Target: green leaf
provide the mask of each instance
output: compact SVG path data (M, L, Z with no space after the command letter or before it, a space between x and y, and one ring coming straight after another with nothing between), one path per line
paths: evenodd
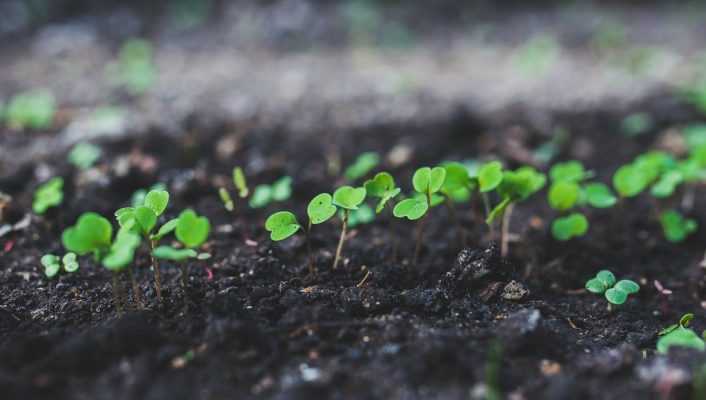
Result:
M624 165L617 170L613 176L613 186L621 197L634 197L643 191L649 183L646 174L638 168L632 165Z
M179 218L175 218L170 220L163 224L155 235L152 235L151 239L157 241L161 240L165 236L175 230L178 224Z
M52 126L56 109L56 102L54 97L50 91L42 89L25 92L15 95L8 104L4 113L9 127L15 129L47 129Z
M57 275L62 265L59 262L59 257L51 254L45 254L40 260L40 261L44 268L44 272L47 278L52 278Z
M79 267L79 265L77 261L77 257L75 253L69 252L64 255L62 259L63 266L65 271L71 273L77 271Z
M391 174L387 172L379 172L371 179L367 180L364 184L366 190L367 196L372 197L382 198L389 192L396 189L395 181Z
M679 185L684 181L684 175L681 171L677 170L672 170L664 173L655 184L651 187L651 193L654 197L661 198L665 198L671 196Z
M619 288L614 288L607 289L605 293L605 298L611 303L616 305L620 305L624 303L627 299L628 293L624 291Z
M48 208L60 205L63 200L63 186L64 182L62 177L54 177L40 186L34 193L33 210L36 214L41 215L45 213Z
M349 213L348 226L352 228L357 227L355 226L371 223L375 218L375 213L371 207L363 203L357 210L354 210Z
M344 209L353 210L357 209L359 205L363 202L366 196L366 189L362 187L355 188L350 186L342 186L335 191L333 195L333 204Z
M195 250L189 248L183 249L177 249L170 246L159 246L153 250L153 255L158 258L163 259L179 262L191 258L196 258L198 254Z
M156 224L157 220L157 216L154 211L150 208L146 206L139 206L135 208L134 215L135 219L140 227L143 234L148 235L154 228Z
M588 231L588 221L584 215L579 213L573 213L565 217L555 219L552 224L551 230L554 238L560 241L566 241L572 238L582 236Z
M310 222L315 225L325 222L335 215L337 209L335 205L333 205L333 199L331 195L327 193L321 193L313 198L310 202L307 208L307 212Z
M252 208L261 208L267 206L272 200L272 188L268 185L257 185L251 198L249 203Z
M586 185L584 189L587 201L592 207L599 208L609 208L616 204L617 198L613 194L608 186L602 183L591 183Z
M674 346L677 347L683 347L695 349L699 351L704 351L706 348L704 341L698 334L691 329L682 327L678 327L660 337L657 343L657 351L663 354L667 354L670 347Z
M616 283L614 287L623 291L627 293L628 294L633 294L638 292L640 288L640 286L635 282L631 280L621 280Z
M269 216L265 223L266 230L270 232L270 238L274 241L280 241L288 238L296 233L302 226L297 221L296 216L292 213L288 211L279 211Z
M664 234L667 240L671 242L676 243L683 241L691 234L697 230L698 226L696 220L684 218L680 213L675 210L667 210L661 214L660 219Z
M380 158L378 154L374 152L366 152L359 155L353 164L350 165L344 172L344 176L349 180L354 181L365 176L374 168L379 164Z
M484 193L489 192L495 189L501 183L503 179L503 175L502 164L498 161L493 161L483 165L478 172L479 190Z
M68 161L78 168L84 170L92 167L102 154L101 148L88 142L80 142L73 147L68 156Z
M446 174L446 170L442 167L436 167L432 168L428 167L424 167L416 170L412 180L415 191L426 194L429 193L435 193L440 190L445 180Z
M553 183L550 188L548 195L550 206L556 210L563 211L573 208L579 199L581 192L579 185L569 180L564 180Z
M595 278L588 280L585 286L585 287L589 292L597 294L601 294L605 292L607 288L603 281L597 278Z
M508 206L512 203L512 199L509 197L505 197L502 201L493 208L489 214L486 219L486 224L490 225L495 220L503 215Z
M569 161L555 164L550 170L550 177L553 182L560 182L564 181L569 182L578 183L590 176L590 174L585 170L583 165L578 161L572 160L574 161Z
M504 171L502 180L498 188L498 192L503 198L508 197L514 201L521 201L526 199L543 188L546 183L546 176L530 166L521 167L514 171Z
M424 197L414 197L403 200L396 204L393 210L393 215L398 218L406 218L410 220L417 220L426 214L426 213L429 208L427 201Z
M638 113L633 113L624 118L621 123L621 130L623 134L630 137L639 135L646 132L652 128L654 122L650 114L642 112L636 112Z
M169 199L169 193L165 190L150 190L145 197L144 206L149 207L153 211L156 216L160 216L164 212L168 205Z
M239 198L246 198L249 194L249 190L244 172L241 167L235 167L232 174L233 182L235 186L238 191Z
M602 282L606 289L614 286L616 282L616 279L614 275L611 271L607 270L600 270L596 275L596 279L597 279Z
M290 198L292 191L291 185L292 181L292 178L288 176L284 176L276 181L272 185L272 199L279 202L287 200Z
M458 193L465 192L470 194L468 190L471 185L470 176L467 169L463 164L456 162L443 163L443 167L447 173L443 184L440 191L450 198L454 199L454 196L458 196Z
M210 230L210 221L205 217L200 217L192 209L187 209L179 215L175 231L175 235L179 241L187 247L192 248L200 246L208 237Z
M102 263L105 268L114 271L118 271L122 270L130 264L134 260L135 250L139 247L141 240L139 235L126 228L120 228L115 239L110 248L106 256L103 258Z
M125 207L117 210L114 214L117 220L120 227L123 227L130 223L134 223L135 215L135 209L132 207Z
M90 252L99 251L109 248L111 245L112 227L109 221L98 214L92 212L88 212L81 215L75 225L65 230L62 235L62 241L65 248L80 255L84 255Z

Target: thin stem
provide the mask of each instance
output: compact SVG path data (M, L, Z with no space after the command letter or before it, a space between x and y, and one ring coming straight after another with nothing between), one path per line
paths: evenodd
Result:
M137 280L135 279L135 275L133 271L133 267L129 266L127 270L129 278L130 279L133 292L136 305L137 305L138 309L142 309L144 308L142 300L142 296L141 289L138 284Z
M155 240L149 240L150 250L150 255L154 276L154 285L157 298L160 303L162 302L161 279L161 275L159 265L157 260L153 253L155 246Z
M342 222L342 228L340 238L338 244L332 269L337 269L340 259L343 246L345 239L346 232L349 214L349 210L344 209L344 214Z
M112 272L112 290L114 303L117 309L118 315L122 315L123 310L122 299L121 295L122 291L121 286L119 280L118 272Z
M417 228L417 233L415 249L413 261L413 265L416 265L420 255L424 229L425 223L430 210L428 209L425 214L419 222ZM431 209L431 193L427 191L427 203Z
M308 264L309 274L313 276L316 272L311 248L311 231L312 225L311 220L309 220L306 233L307 248L308 256Z
M481 196L483 200L483 203L485 211L485 215L486 219L487 219L491 212L490 203L488 196L486 193L481 193ZM487 225L489 226L490 234L493 239L495 238L495 226L493 221L492 221Z
M512 203L507 206L507 207L503 215L502 223L501 238L501 255L503 258L507 256L509 248L509 237L510 221L514 206Z

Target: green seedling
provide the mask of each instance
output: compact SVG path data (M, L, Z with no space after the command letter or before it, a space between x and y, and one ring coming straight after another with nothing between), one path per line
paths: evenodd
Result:
M366 204L361 204L359 208L350 212L349 217L348 226L351 228L361 225L368 224L375 220L376 213L371 207Z
M185 261L192 258L203 260L210 258L210 253L197 253L195 249L202 245L208 238L211 228L210 221L206 217L197 215L193 210L188 209L181 212L177 219L169 221L165 225L170 224L162 235L165 235L173 231L177 239L180 243L182 247L160 246L151 251L154 257L178 262L181 272L181 284L185 289L187 274Z
M625 135L629 137L637 136L645 133L649 131L653 127L654 123L652 116L648 113L642 112L638 112L629 115L622 120L621 125L621 132Z
M578 183L567 181L560 181L552 184L549 190L548 195L549 203L552 208L562 212L573 208L579 200L581 196L581 188Z
M556 240L563 241L567 241L573 238L582 236L587 232L589 225L588 221L584 215L580 213L571 213L569 215L555 219L552 223L551 230L553 236Z
M224 205L224 206L229 212L233 212L235 208L234 202L229 192L226 188L222 187L218 189L219 197Z
M379 164L380 158L378 154L374 152L366 152L359 155L355 161L344 171L344 176L350 181L354 181L365 176Z
M290 198L292 191L291 184L292 180L291 177L284 176L270 185L263 184L256 186L250 201L250 206L253 208L262 208L273 202L281 202Z
M617 203L617 199L608 186L602 183L588 183L583 188L583 194L588 204L595 208L609 208L613 206Z
M666 239L671 242L676 243L684 241L688 236L696 231L698 227L697 222L693 219L683 217L680 213L675 210L670 210L663 212L660 216L660 220L663 230Z
M608 302L615 305L620 305L624 304L630 294L638 293L640 287L637 283L631 280L621 280L616 282L616 278L612 272L608 270L602 270L597 273L595 277L586 282L585 288L590 292L596 294L603 294Z
M269 216L265 223L265 227L268 232L270 232L270 238L274 241L282 241L294 235L301 227L294 214L288 211L279 211Z
M40 186L34 193L33 210L36 214L41 215L45 213L49 208L58 206L62 203L64 195L63 192L63 186L64 182L62 177L54 177Z
M143 94L153 86L157 77L157 69L153 62L153 49L151 43L142 39L130 39L124 43L120 50L117 62L109 64L107 68L107 72L112 81L116 84L124 87L130 94L137 95Z
M78 270L79 266L76 254L72 252L68 252L61 258L52 254L47 254L42 257L40 261L44 268L44 272L47 278L52 278L58 274L62 269L68 273L72 273Z
M165 190L157 189L153 189L146 194L141 204L131 207L121 208L115 212L115 216L120 226L133 230L144 238L149 246L152 253L162 237L170 233L176 228L177 220L173 219L163 224L160 228L155 231L159 217L163 214L167 207L169 202L169 193ZM151 257L154 279L154 285L158 300L162 302L161 285L161 274L158 262L155 257ZM133 281L133 287L137 294L136 296L140 297L137 283Z
M50 128L53 123L56 110L56 103L54 97L50 91L46 90L33 90L16 95L10 101L5 110L4 115L8 125L12 129L33 129L37 130Z
M235 167L232 173L232 177L234 185L238 191L239 198L246 198L249 194L249 190L244 172L241 167Z
M688 327L689 324L693 318L695 314L689 313L683 316L678 323L670 326L659 332L660 339L659 337L657 344L657 351L663 354L667 354L670 347L683 347L695 349L703 352L706 348L706 345L704 341L706 338L706 330L703 334L703 338L699 336L696 332Z
M381 172L376 174L374 178L366 181L364 185L366 192L366 196L370 198L375 198L379 199L375 210L376 213L380 213L390 201L400 194L401 189L396 186L394 179L388 172Z
M427 213L433 202L433 195L440 192L446 178L446 170L442 167L424 167L416 170L412 178L413 188L419 195L401 201L393 208L393 215L398 218L406 218L410 220L420 220L417 227L417 232L415 249L413 263L416 264L420 253L423 236L423 231Z
M358 209L365 199L366 195L366 189L363 187L342 186L335 191L333 195L332 204L342 209L343 213L341 220L342 220L342 226L341 233L337 247L332 269L337 269L341 256L342 250L344 245L349 217L350 212Z
M463 164L456 162L449 162L442 165L446 172L446 176L440 191L449 201L457 203L469 201L472 193L476 188L478 183L476 179L472 180L469 173L469 169Z
M92 167L101 156L102 152L98 146L85 142L81 142L73 147L68 156L68 161L78 168L84 170Z
M137 207L143 204L146 196L149 191L156 190L167 190L166 186L162 183L157 183L153 185L148 189L140 189L134 192L131 197L130 203L132 207Z

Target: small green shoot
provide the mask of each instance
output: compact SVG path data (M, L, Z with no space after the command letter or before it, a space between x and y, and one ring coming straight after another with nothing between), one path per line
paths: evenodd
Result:
M34 193L33 210L36 214L41 215L45 213L49 208L58 206L62 203L64 195L63 192L63 186L64 182L62 177L54 177L40 186Z
M596 294L603 294L608 302L615 305L620 305L624 304L630 294L638 293L640 287L637 283L631 280L621 280L616 282L616 278L612 272L608 270L602 270L597 273L595 277L586 282L585 288L590 292Z
M357 226L371 223L375 218L375 211L371 207L366 204L362 204L358 209L350 212L349 216L348 227L353 228Z
M73 165L82 170L91 168L101 156L102 152L100 147L87 142L81 142L73 147L68 156L68 161Z
M294 235L301 227L294 214L288 211L279 211L269 216L265 223L265 227L268 232L270 232L270 238L274 241L282 241Z
M288 176L284 176L270 185L263 184L257 185L250 199L250 206L253 208L261 208L266 206L273 202L281 202L290 198L292 191L291 185L292 179Z
M375 198L379 199L375 210L376 214L381 212L389 201L393 199L400 194L401 189L396 186L394 179L390 173L386 172L379 172L372 179L365 181L364 186L366 191L367 197Z
M660 220L665 237L669 242L678 243L684 241L688 236L696 231L698 227L697 222L693 219L683 217L680 213L675 210L667 210L660 215Z
M38 130L50 128L53 123L56 110L56 102L51 92L47 90L31 90L33 91L24 92L14 96L7 105L4 115L8 125L12 129L22 130L25 129L33 129Z
M208 259L211 255L208 253L197 253L194 249L202 245L208 238L211 227L210 221L204 216L200 216L190 208L181 212L177 218L166 223L167 228L165 230L164 235L172 231L177 239L183 247L177 248L170 246L160 246L153 249L151 254L156 258L166 259L179 262L179 267L181 271L180 279L182 288L186 288L187 284L187 274L186 267L183 261L193 258L201 260Z
M617 203L617 199L608 186L602 183L589 183L583 187L586 200L593 208L609 208L613 206Z
M637 167L633 165L624 165L617 170L613 176L613 185L615 189L621 197L633 197L638 195L646 188L649 183L644 173Z
M688 327L689 323L693 318L695 314L689 313L683 316L678 323L670 326L658 333L660 337L657 342L657 351L662 354L667 354L671 346L682 347L695 349L703 352L706 348L706 345L703 338L699 336L696 332ZM704 336L706 339L706 332L704 332Z
M582 236L587 232L589 225L588 221L584 215L580 213L571 213L569 215L555 219L552 223L551 230L553 236L556 240L563 241L567 241L573 238Z
M366 152L359 155L355 161L344 171L344 176L350 181L354 181L365 176L379 164L380 160L380 156L374 152Z
M498 161L493 161L483 165L478 172L478 177L479 189L481 193L486 193L493 190L499 186L503 178L503 169L502 164Z
M52 254L46 254L40 260L44 270L45 275L50 279L57 275L62 269L68 273L72 273L78 270L79 266L76 254L72 252L68 252L61 258Z
M224 206L229 212L233 212L235 208L234 202L229 192L226 188L222 187L218 189L219 197L224 205Z
M366 189L362 187L343 186L334 191L332 204L342 209L343 213L342 218L342 226L341 233L337 247L332 269L337 269L340 259L346 235L346 231L350 212L358 209L365 199L366 195Z
M246 198L249 194L249 190L244 172L241 167L236 167L233 169L232 176L233 182L235 186L238 191L239 198Z

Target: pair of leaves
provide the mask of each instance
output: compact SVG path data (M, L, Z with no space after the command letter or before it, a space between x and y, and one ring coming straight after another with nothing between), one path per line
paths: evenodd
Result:
M462 202L467 201L471 198L472 190L474 190L478 180L471 180L468 168L463 164L456 162L443 163L443 167L446 171L446 176L441 191L445 196L455 202Z
M621 280L616 282L616 278L612 272L608 270L601 270L596 275L596 276L588 281L585 286L589 292L597 294L604 294L605 298L611 303L617 305L624 304L629 295L638 292L640 288L638 284L631 280Z
M588 221L584 215L580 213L573 213L567 216L558 218L552 222L551 231L554 238L560 241L567 241L573 238L582 236L587 232L589 225Z
M667 354L670 347L674 346L692 348L703 352L706 348L706 344L703 339L706 339L706 332L703 333L704 338L699 337L697 333L688 327L689 324L695 315L688 313L681 318L678 324L675 324L663 330L659 334L660 338L657 343L657 351L663 354Z
M480 192L485 193L492 191L499 186L503 179L503 170L502 163L498 161L494 161L487 163L480 167L477 178Z
M352 165L346 168L344 172L344 176L350 181L354 181L363 177L366 175L379 164L380 158L378 154L374 152L366 152L359 155Z
M57 206L61 204L63 200L63 186L64 182L62 177L54 177L39 187L34 193L33 210L36 214L42 215L51 207Z
M158 258L180 262L191 258L206 259L212 256L208 253L197 253L194 249L202 244L207 240L210 230L210 222L206 217L198 216L192 209L187 209L182 212L178 218L168 221L160 230L164 230L169 232L174 231L176 237L182 244L185 248L177 248L170 246L160 246L154 249L152 254Z
M429 200L434 201L433 195L440 191L445 181L446 175L446 169L442 167L424 167L417 170L413 176L413 186L415 190L419 195L405 199L397 203L393 210L393 215L398 218L406 218L410 220L418 220L424 216L433 204L429 204Z
M47 254L42 257L40 261L44 268L44 272L47 278L52 278L58 274L63 267L64 272L72 273L78 270L79 266L76 254L72 252L68 252L61 258L52 254Z
M375 212L380 213L388 202L397 196L401 192L400 188L396 187L394 179L388 172L381 172L376 174L374 178L366 181L364 185L368 197L374 197L379 199Z
M334 205L347 210L356 210L361 203L365 200L366 194L366 189L363 187L342 186L334 192L332 202Z
M133 207L125 207L120 209L115 212L115 216L118 222L121 227L132 226L137 227L143 235L150 235L156 225L159 216L165 211L169 201L169 193L165 190L150 190L143 199L143 204ZM160 239L168 231L159 236Z
M546 176L530 166L521 167L514 171L504 171L503 176L497 188L498 193L502 197L502 201L493 208L486 219L486 223L490 224L495 220L504 214L506 209L511 203L524 200L541 189L546 184Z
M691 234L697 230L698 226L697 222L695 220L683 217L680 213L674 210L669 210L664 212L660 216L660 220L666 239L673 243L677 243L683 241Z
M65 248L80 255L84 255L88 253L93 252L97 254L105 251L111 246L112 230L112 224L105 218L96 213L88 212L81 215L75 225L66 229L62 234L62 241Z
M290 198L292 191L291 185L292 181L292 178L288 176L284 176L273 183L271 185L263 184L256 186L249 203L252 208L262 208L273 202L279 202L284 201Z

